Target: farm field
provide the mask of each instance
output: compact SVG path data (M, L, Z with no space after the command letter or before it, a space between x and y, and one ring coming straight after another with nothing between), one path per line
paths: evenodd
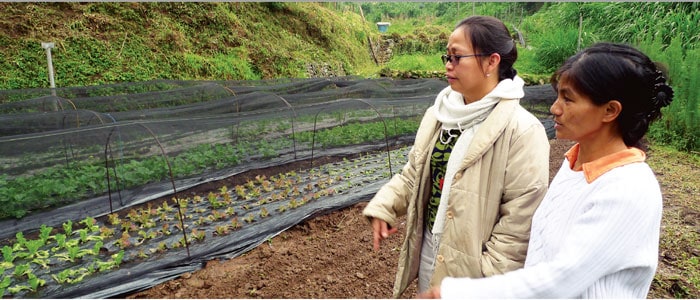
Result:
M158 298L390 298L398 259L398 250L403 238L402 228L383 243L380 251L374 252L371 247L371 232L367 222L360 214L367 202L361 202L347 208L308 220L283 232L247 253L230 260L216 260L208 262L201 270L186 273L172 280L125 297L131 299ZM647 160L657 174L664 196L664 211L659 266L648 298L700 298L697 282L698 278L697 258L699 254L698 244L700 231L698 194L700 190L700 164L684 155L666 153L652 147ZM563 153L571 146L571 141L551 140L550 178L558 170ZM408 298L416 296L415 282L401 297Z
M389 298L401 236L393 237L380 252L369 251L370 231L360 212L363 205L393 173L399 172L421 115L445 83L438 80L367 80L347 78L242 82L192 82L162 81L58 90L57 96L42 96L46 90L13 91L0 96L17 99L0 105L1 116L8 124L0 132L0 205L0 247L2 251L0 290L5 297L36 298L109 298L113 297L184 298L276 297L311 298ZM669 268L660 267L657 292L686 298L697 293L697 224L692 221L697 214L697 182L693 182L697 159L679 158L675 152L663 151L650 156L661 176L673 176L664 187L669 194L668 224L662 260ZM547 99L553 99L550 86L528 86L521 104L540 118L551 135L551 121L547 114ZM559 166L562 153L571 145L552 139L552 162L555 171ZM234 278L227 288L208 288L227 281L223 279L209 280L208 273Z
M0 295L16 297L61 298L86 297L105 298L147 287L187 271L199 269L199 264L212 259L238 256L285 229L315 215L352 205L371 193L401 165L407 143L434 91L445 84L437 80L396 81L337 78L325 79L230 82L187 82L165 81L58 90L55 96L46 96L46 90L9 91L2 96L15 100L0 105L1 118L7 121L0 135L0 204L0 246L2 254ZM236 178L229 185L218 185L214 191L196 189L225 178ZM272 168L286 168L284 173L264 175L257 171Z
M388 152L365 153L339 158L318 158L314 167L307 161L245 173L183 191L176 197L164 197L98 218L89 217L74 224L70 219L62 223L62 233L53 234L52 227L42 225L38 238L18 233L12 247L5 245L2 254L15 258L4 263L24 266L27 273L20 276L15 272L3 278L12 278L13 287L21 287L26 274L27 291L13 289L9 291L21 296L37 295L30 288L37 289L40 295L71 297L78 295L100 298L118 295L120 291L138 289L149 286L171 276L177 276L186 271L199 269L199 264L209 260L237 256L260 244L302 220L349 206L368 196L389 178L391 168L388 164L388 155L392 156L395 170L405 162L406 146ZM35 287L35 280L43 280L41 286ZM44 240L36 249L32 245ZM122 278L120 282L112 282L113 278ZM286 170L276 174L270 170Z

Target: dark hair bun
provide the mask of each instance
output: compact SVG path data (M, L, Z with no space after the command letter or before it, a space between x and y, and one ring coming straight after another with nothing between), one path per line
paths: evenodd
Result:
M655 95L653 99L653 103L655 108L659 109L666 106L670 105L673 98L674 93L672 88L668 85L664 83L657 83L655 86Z

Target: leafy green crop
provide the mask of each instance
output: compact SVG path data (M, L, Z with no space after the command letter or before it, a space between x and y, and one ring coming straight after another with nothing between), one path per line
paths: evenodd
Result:
M71 169L60 166L47 168L42 172L36 174L21 176L4 182L0 187L0 203L7 208L0 213L0 218L16 217L21 218L33 209L48 208L79 200L87 196L102 194L107 191L104 162L95 161L71 162ZM201 144L170 158L173 178L180 178L201 173L210 169L220 169L238 165L244 157L259 155L263 158L275 157L280 150L291 147L291 137L286 138L262 139L250 141L242 141L232 144ZM317 147L335 147L383 140L385 136L384 123L380 122L348 124L318 131L314 139L313 132L298 132L294 135L298 142L309 143L315 141ZM115 166L109 173L119 175L120 188L128 188L168 179L170 175L167 164L161 155L143 158L133 159ZM387 126L387 137L412 133L417 130L418 120L393 119ZM69 237L73 232L72 223L63 223L63 229ZM261 124L262 128L257 128L255 132L265 132L267 124ZM50 228L45 228L45 236L50 232Z

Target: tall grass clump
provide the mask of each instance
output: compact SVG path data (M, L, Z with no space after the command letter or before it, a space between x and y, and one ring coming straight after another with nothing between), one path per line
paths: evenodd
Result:
M700 42L700 2L645 2L641 3L635 2L601 2L599 3L586 3L580 7L587 27L593 27L599 34L601 39L615 41L627 41L635 44L639 43L647 37L651 35L662 39L664 44L668 45L673 37L680 38L683 46L692 45Z
M652 123L649 134L649 138L656 142L670 145L679 150L695 152L700 151L700 91L698 87L700 83L700 71L697 67L697 63L700 59L700 48L694 45L685 49L681 42L682 37L674 37L668 46L664 46L660 39L651 39L641 43L640 48L651 56L653 60L660 62L667 66L669 79L674 91L674 99L671 105L662 110L663 116L661 122Z
M541 68L533 70L538 73L552 73L569 57L577 52L577 43L578 33L576 28L554 28L536 39L538 45L534 50L534 58L538 63Z
M622 42L637 45L654 60L663 63L668 69L668 76L675 93L672 104L662 110L663 115L662 120L651 125L648 137L656 142L669 145L679 150L694 152L700 151L700 94L697 88L700 83L700 72L697 67L700 56L700 26L700 3L667 3L590 3L584 7L592 27L597 28L600 39Z
M648 135L653 141L670 145L682 151L700 151L700 113L698 85L700 76L697 66L700 36L700 3L680 3L594 2L561 2L544 5L542 9L525 19L520 28L525 34L531 53L523 51L522 65L531 72L551 74L569 55L596 42L605 41L630 44L638 47L655 60L664 63L669 69L669 80L675 91L674 101L670 106L662 110L664 116L661 121L653 124Z

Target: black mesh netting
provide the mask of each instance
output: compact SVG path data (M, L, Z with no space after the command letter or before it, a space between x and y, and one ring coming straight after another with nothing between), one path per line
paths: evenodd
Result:
M344 77L338 78L243 81L156 81L85 87L0 91L0 237L4 261L0 266L3 296L38 298L108 298L135 292L201 267L206 260L234 257L255 247L267 239L307 219L369 199L392 174L399 171L423 113L446 83L436 79L366 79ZM527 87L522 105L540 117L552 138L551 121L547 119L548 108L555 96L550 86ZM211 191L198 191L196 187L246 173L247 179L238 184L222 185ZM294 168L269 174L257 170L294 164Z

